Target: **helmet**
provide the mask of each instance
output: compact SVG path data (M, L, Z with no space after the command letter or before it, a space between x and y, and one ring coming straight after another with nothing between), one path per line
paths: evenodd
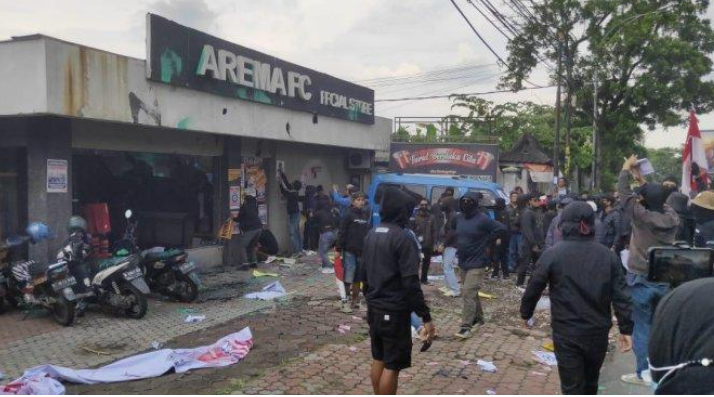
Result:
M86 232L87 226L87 224L85 220L80 216L72 216L69 220L67 228L67 231L70 233L77 230L84 232Z
M26 234L30 237L32 244L37 243L54 237L54 235L50 229L46 224L39 222L31 222L26 229Z

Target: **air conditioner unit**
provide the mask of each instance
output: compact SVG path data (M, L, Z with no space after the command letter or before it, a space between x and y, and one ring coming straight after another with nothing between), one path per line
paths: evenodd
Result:
M367 170L371 169L372 165L372 155L370 152L366 152L350 151L347 155L347 169L354 170Z

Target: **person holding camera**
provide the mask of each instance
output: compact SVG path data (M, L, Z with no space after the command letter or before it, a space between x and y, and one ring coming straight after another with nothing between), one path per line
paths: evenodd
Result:
M631 289L633 305L634 337L634 350L637 364L636 373L623 375L621 379L626 383L648 386L650 381L643 379L643 374L648 368L648 343L654 310L658 302L669 290L668 284L651 282L646 279L649 271L648 250L653 247L674 245L679 219L676 212L664 203L669 193L662 184L649 183L641 176L637 167L638 156L633 155L624 162L618 181L618 192L623 211L631 221L630 252L626 266L628 270L626 280ZM630 189L630 178L631 174L640 186L635 193Z
M527 327L532 326L531 319L543 291L548 287L550 292L553 339L563 394L597 394L599 373L607 352L609 331L612 326L611 307L614 307L620 332L621 351L630 351L632 344L631 337L633 326L631 319L631 302L620 266L620 260L614 252L595 241L595 213L589 204L582 202L573 202L562 211L560 225L564 240L542 254L521 301L521 316L526 322Z

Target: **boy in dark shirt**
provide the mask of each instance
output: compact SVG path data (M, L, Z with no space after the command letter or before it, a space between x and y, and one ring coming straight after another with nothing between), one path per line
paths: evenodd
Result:
M416 203L409 195L396 188L390 187L385 191L380 214L382 223L368 233L364 243L363 289L368 305L368 319L373 359L371 377L375 394L396 394L398 385L398 377L401 370L411 366L411 351L412 345L410 316L412 312L423 319L427 341L431 341L436 333L422 290L418 274L420 257L416 242L405 228L409 221L411 213Z
M351 195L351 205L346 211L339 228L337 247L342 251L344 271L344 280L345 290L351 293L351 305L348 301L343 301L342 306L342 312L351 313L353 309L358 309L359 290L360 274L359 268L362 266L362 255L365 237L370 229L370 212L365 211L366 196L362 192L358 192Z

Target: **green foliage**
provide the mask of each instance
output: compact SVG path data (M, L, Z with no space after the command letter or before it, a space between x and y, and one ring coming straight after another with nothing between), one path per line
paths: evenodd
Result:
M706 113L714 109L714 81L704 78L712 72L712 61L709 56L714 50L714 32L709 20L704 17L710 2L705 0L593 0L588 1L566 0L544 0L539 2L531 2L531 16L522 20L521 32L509 43L508 70L502 81L502 86L519 89L539 62L538 57L549 59L551 64L557 64L559 46L563 61L565 82L569 81L577 100L575 116L583 119L592 118L594 78L599 81L598 96L599 129L601 133L602 172L604 179L617 172L623 157L644 150L638 145L643 136L642 125L651 130L657 125L670 126L681 124L686 110L693 108L699 113Z
M647 156L656 171L652 178L657 182L662 182L665 177L672 176L676 177L679 184L682 171L682 154L681 149L671 148L662 148L660 149L647 149Z

